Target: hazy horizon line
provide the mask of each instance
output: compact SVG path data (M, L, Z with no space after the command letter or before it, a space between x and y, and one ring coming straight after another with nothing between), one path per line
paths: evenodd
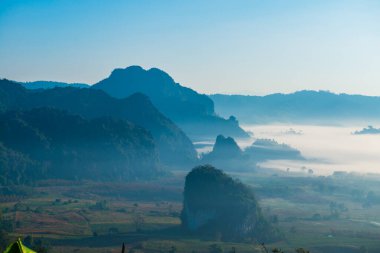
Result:
M217 95L240 96L255 96L262 97L279 94L284 95L288 95L300 92L321 92L330 93L336 95L348 95L357 96L376 97L380 97L380 95L371 95L363 93L358 93L338 92L329 90L321 89L302 89L284 92L278 91L279 92L263 93L239 92L202 92L190 86L184 85L181 83L175 82L180 85L191 89L199 93L199 94L203 94L209 96ZM71 85L77 84L81 84L91 86L95 85L98 82L92 83L76 81L74 82L70 81L38 79L39 80L17 80L5 77L0 77L0 79L4 79L15 82L19 83L23 83L44 82L63 83ZM137 66L136 64L131 66ZM151 67L147 70L152 69ZM97 82L103 80L102 79ZM160 68L155 68L158 69Z

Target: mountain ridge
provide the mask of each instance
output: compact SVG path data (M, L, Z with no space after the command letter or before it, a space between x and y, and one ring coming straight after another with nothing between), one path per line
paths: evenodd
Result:
M197 155L192 143L184 133L176 125L157 110L151 103L148 97L142 94L134 94L128 98L120 99L113 98L101 90L89 89L79 89L70 87L64 88L58 88L43 90L28 90L24 88L19 84L6 80L0 80L0 110L16 110L31 109L41 107L51 107L69 112L69 113L79 115L85 118L92 119L106 116L108 117L127 120L148 130L152 133L159 152L160 158L164 164L172 166L192 164L196 161Z
M89 84L81 83L70 83L54 81L50 81L38 80L40 81L24 82L19 82L22 86L28 89L50 89L58 87L65 87L84 88L89 88L90 86Z
M153 68L146 70L139 66L131 66L123 69L121 68L113 70L108 77L93 85L91 88L103 90L112 96L119 98L125 97L133 93L139 92L143 93L149 97L154 105L165 115L175 122L192 139L200 139L206 137L213 138L220 134L243 138L249 136L239 126L237 121L227 120L218 116L215 112L213 101L205 95L199 93L189 88L182 86L178 83L167 73L157 68Z
M158 157L153 138L149 132L142 128L124 120L107 118L86 119L77 115L72 115L62 110L44 107L27 110L10 110L0 114L0 139L2 156L0 159L5 166L0 169L2 183L27 183L43 179L55 178L66 179L121 180L130 180L155 178L163 173ZM9 158L14 160L9 163Z
M228 115L232 111L236 112L236 116L245 124L265 123L301 123L324 124L338 124L346 122L359 122L363 120L374 121L379 121L380 117L380 97L373 96L341 94L337 94L326 91L317 91L303 90L288 94L277 93L264 96L234 95L227 95L219 94L209 95L215 104L216 111L222 115Z

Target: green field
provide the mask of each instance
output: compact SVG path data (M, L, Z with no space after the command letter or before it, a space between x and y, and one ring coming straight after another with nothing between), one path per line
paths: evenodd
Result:
M185 172L175 172L157 181L116 183L81 181L42 181L33 186L22 186L2 187L1 204L3 226L6 226L10 239L31 235L36 239L40 239L50 252L120 252L122 242L126 243L127 252L212 252L210 246L219 247L225 252L264 252L258 242L250 241L238 243L222 242L217 238L204 238L194 234L185 233L180 226L180 214L182 206L182 195ZM281 230L284 236L283 240L267 244L269 250L276 247L292 253L295 248L303 247L313 252L380 252L380 190L379 177L351 175L322 177L277 172L277 173L255 173L233 174L233 176L252 186L266 218Z

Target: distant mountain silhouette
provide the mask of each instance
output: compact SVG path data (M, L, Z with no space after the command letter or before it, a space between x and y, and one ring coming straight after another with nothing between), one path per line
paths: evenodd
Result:
M253 123L272 123L276 122L283 123L306 123L329 124L339 124L344 122L353 123L361 123L364 121L380 121L380 97L375 97L358 95L336 94L324 91L301 91L289 94L275 94L264 96L223 95L219 94L209 96L214 101L216 112L224 116L229 115L233 112L238 117L240 121L246 124Z
M0 115L0 162L5 166L0 168L3 183L13 182L19 184L47 178L80 179L111 180L129 180L154 178L162 173L153 139L150 133L144 129L126 121L107 118L101 118L90 120L85 119L79 116L70 115L63 111L50 108L39 108L26 111L8 111Z
M366 128L361 129L363 130L356 131L352 134L358 135L369 134L380 134L380 128L374 128L374 127L370 125Z
M240 148L233 138L219 135L216 140L212 151L203 155L201 159L202 163L215 165L224 170L233 171L242 171L255 169L258 162L269 160L277 160L281 159L286 160L301 160L306 159L302 156L300 151L288 145L279 143L273 140L267 139L258 139L250 146L242 150Z
M249 160L243 154L243 152L235 141L232 137L225 137L222 135L218 135L214 145L212 151L203 155L201 161L205 164L212 164L225 170L242 170L242 167L246 167L246 162Z
M52 81L34 81L32 82L20 82L21 85L28 89L50 89L59 87L63 88L64 87L83 88L87 88L91 87L87 84L81 83L68 83Z
M146 96L142 94L134 94L124 99L116 99L99 90L91 89L63 88L58 88L43 90L27 90L17 83L6 80L0 80L0 110L22 110L43 107L50 107L66 111L72 114L76 114L88 119L93 119L101 117L109 117L126 120L143 127L151 132L157 147L160 159L163 164L171 166L179 166L184 167L192 165L197 159L197 155L192 143L184 133L172 122L157 110Z
M245 149L245 154L249 155L252 160L260 161L271 160L277 160L281 159L288 160L302 160L304 159L300 151L286 144L280 144L274 140L268 139L257 139L253 144Z
M236 137L248 137L248 135L240 128L236 118L232 117L228 120L221 118L215 114L213 102L208 96L202 95L191 89L184 87L177 83L165 72L156 68L145 70L138 66L132 66L124 69L115 69L109 77L92 86L95 89L100 89L105 91L112 96L119 98L124 98L134 93L139 92L146 94L160 111L171 119L177 124L193 139L214 138L219 134L223 134Z
M240 157L241 156L243 152L232 137L227 137L227 138L222 135L218 135L215 142L214 146L211 152L204 156L203 159L206 160L224 159L228 158L228 159Z

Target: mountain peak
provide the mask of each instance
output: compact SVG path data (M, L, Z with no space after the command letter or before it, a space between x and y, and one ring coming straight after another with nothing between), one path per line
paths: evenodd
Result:
M135 74L142 73L146 71L141 66L135 65L130 66L125 68L117 68L112 71L109 77L121 75L130 74L134 73Z
M225 137L222 135L218 135L216 139L216 141L214 145L213 150L212 152L219 155L227 155L236 156L241 154L242 152L240 148L236 142L232 137Z
M188 134L193 138L203 138L203 136L214 136L219 133L236 137L249 137L238 125L238 122L233 118L226 120L215 115L213 101L205 95L200 94L193 90L182 86L174 81L172 77L167 73L157 68L153 68L146 70L139 66L131 66L124 69L115 69L109 77L93 85L91 88L103 90L113 97L120 98L125 98L137 92L141 92L149 97L153 105L157 107L161 112L177 124Z
M136 92L141 92L149 95L149 91L155 94L158 92L162 92L161 88L165 87L166 91L170 91L175 84L176 84L173 78L167 73L157 68L152 68L147 70L138 65L135 65L124 68L118 68L113 70L108 78L103 80L97 84L94 85L94 87L99 87L114 96L120 98L130 95Z
M147 73L152 75L153 76L161 78L163 80L164 80L169 83L175 84L175 82L173 78L166 72L160 69L156 68L152 68L148 70Z

